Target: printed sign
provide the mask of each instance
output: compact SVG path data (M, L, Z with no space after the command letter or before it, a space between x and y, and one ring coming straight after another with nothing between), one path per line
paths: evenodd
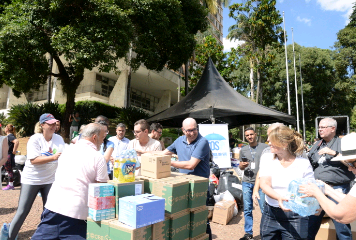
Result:
M231 162L229 145L228 130L228 125L226 124L199 124L199 133L209 141L210 148L213 154L213 159L215 163L220 167L218 168L231 168Z

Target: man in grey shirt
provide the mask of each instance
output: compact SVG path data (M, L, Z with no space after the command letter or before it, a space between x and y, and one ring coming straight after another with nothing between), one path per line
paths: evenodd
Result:
M244 171L244 175L242 181L243 200L244 206L244 212L245 224L244 226L245 234L243 238L240 238L240 240L248 240L253 239L253 229L252 231L253 223L253 215L252 217L253 203L252 196L257 173L258 173L260 162L260 158L264 149L269 146L266 144L257 142L257 135L252 127L250 127L245 129L245 137L249 145L243 147L240 151L240 161L239 168ZM260 198L259 203L261 211L263 213L264 194L261 189L259 190Z

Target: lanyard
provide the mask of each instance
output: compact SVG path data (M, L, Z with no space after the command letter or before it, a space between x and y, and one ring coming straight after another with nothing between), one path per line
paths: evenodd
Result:
M256 148L255 154L252 154L252 151L250 146L249 144L249 149L252 157L253 163L255 160L254 161L255 155L257 151L258 142L257 144L256 146L255 150Z

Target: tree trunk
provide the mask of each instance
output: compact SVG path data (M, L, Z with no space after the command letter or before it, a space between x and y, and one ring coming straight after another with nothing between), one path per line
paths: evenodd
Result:
M50 74L48 75L47 84L47 102L50 103L51 101L51 86L52 88L51 81L52 76L51 73L52 73L53 59L52 55L50 53L49 61L48 59L49 65L49 72Z
M260 93L260 86L261 88L260 81L260 73L259 69L256 70L257 74L257 82L256 97L256 103L259 103Z
M187 60L187 62L185 64L185 97L188 94L189 90L189 60Z
M254 100L254 84L253 69L253 61L254 60L250 59L250 85L251 87L250 92L250 96L251 100Z

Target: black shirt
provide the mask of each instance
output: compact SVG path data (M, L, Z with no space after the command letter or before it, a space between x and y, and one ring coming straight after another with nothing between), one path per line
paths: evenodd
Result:
M9 144L8 154L12 154L14 146L14 145L13 141L17 138L11 133L7 136L8 138L8 146Z

